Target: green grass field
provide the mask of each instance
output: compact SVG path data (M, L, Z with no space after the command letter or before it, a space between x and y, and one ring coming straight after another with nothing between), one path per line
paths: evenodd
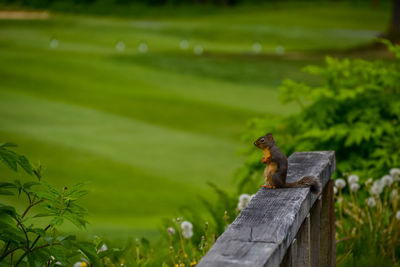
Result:
M50 18L43 20L18 20L0 19L0 140L16 142L20 145L19 151L34 161L40 160L45 167L45 179L59 186L85 181L90 192L84 203L90 212L88 234L98 233L112 239L135 235L155 236L161 218L174 216L181 205L189 205L202 210L196 195L212 197L211 191L205 184L210 180L222 187L233 189L232 179L234 171L244 162L237 152L253 145L241 143L240 137L249 119L258 116L286 115L298 111L295 105L282 106L278 99L278 87L283 78L311 79L300 71L306 64L321 64L325 55L338 52L371 42L378 32L386 29L390 11L386 8L374 10L367 6L349 6L345 4L327 3L316 6L311 4L218 9L208 15L203 13L195 16L179 11L179 16L146 14L124 18L50 13ZM256 54L251 51L255 41L262 43L262 53ZM138 45L144 41L148 47L147 53L138 53ZM201 55L194 55L193 47L200 44L205 52ZM116 51L116 43L123 41L126 47L124 51ZM190 49L182 50L179 43L188 39ZM276 55L276 46L284 47L285 55ZM54 37L59 42L56 48L50 48L50 42ZM9 180L9 171L0 179Z

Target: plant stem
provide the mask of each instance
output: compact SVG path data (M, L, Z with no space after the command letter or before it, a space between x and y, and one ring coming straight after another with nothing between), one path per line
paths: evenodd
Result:
M40 239L41 235L39 233L38 235L32 244L30 248L30 249L34 249L33 248L39 239ZM44 230L45 231L47 231L51 226L52 225L48 225Z
M17 247L13 249L11 249L11 250L4 253L3 254L0 258L0 262L8 255L19 249L25 248L23 247Z
M20 221L16 216L12 217L17 221L17 227L20 227L24 233L26 240L27 245L26 246L28 251L30 248L28 235L25 228L22 223L22 221Z
M31 203L24 212L21 217L22 218L24 218L28 211L34 206L44 201L45 200L39 200L39 201Z
M8 241L4 248L2 255L0 258L0 262L3 258L3 255L5 255L9 247L11 242L9 241Z
M43 248L51 246L61 245L61 243L54 243L50 244L46 244L41 246L39 246L33 249L28 250L30 251L25 251L23 255L19 258L15 266L16 267L20 264L27 254Z

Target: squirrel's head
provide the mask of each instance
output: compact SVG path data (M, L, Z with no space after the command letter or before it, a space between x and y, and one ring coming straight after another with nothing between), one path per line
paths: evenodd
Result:
M267 148L271 148L275 143L275 141L271 133L267 133L266 135L259 138L254 142L254 145L259 148L263 150Z

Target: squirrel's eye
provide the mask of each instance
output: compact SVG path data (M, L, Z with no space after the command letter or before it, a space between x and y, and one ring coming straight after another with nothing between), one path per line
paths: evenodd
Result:
M260 139L260 140L263 144L265 140L264 139Z

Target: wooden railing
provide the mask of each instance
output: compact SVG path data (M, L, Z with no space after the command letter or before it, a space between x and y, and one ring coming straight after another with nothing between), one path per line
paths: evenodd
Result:
M334 212L333 183L330 178L335 169L335 156L333 151L325 151L321 152L296 152L289 157L289 164L287 182L293 182L307 175L313 175L320 178L323 189L320 195L311 194L310 188L282 189L260 189L251 201L235 220L218 239L211 249L202 259L197 266L201 267L210 266L258 267L291 266L299 267L308 266L335 266L335 235Z

